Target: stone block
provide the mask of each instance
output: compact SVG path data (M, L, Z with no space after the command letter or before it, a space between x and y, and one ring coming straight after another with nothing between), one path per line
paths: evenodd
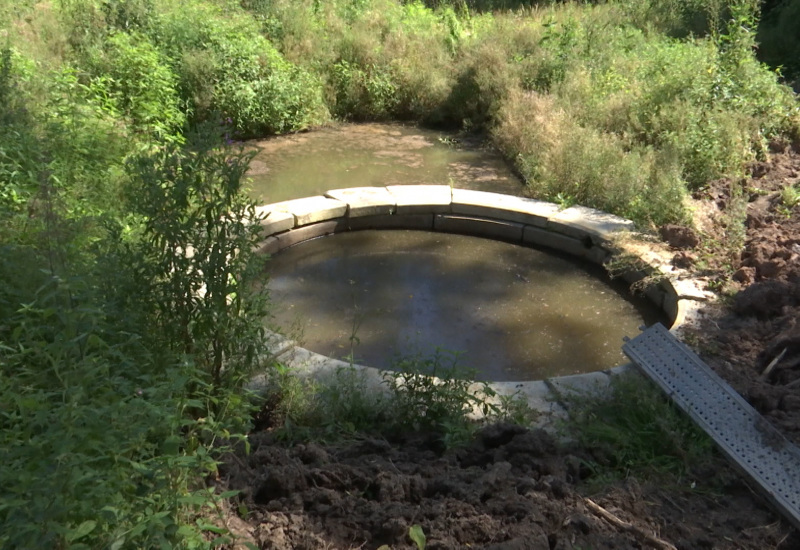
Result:
M345 202L322 196L315 196L277 203L267 207L272 212L287 212L294 215L297 227L342 217L346 215L347 205Z
M296 345L295 341L280 334L279 333L267 330L266 333L266 346L268 354L272 357L275 358L291 350Z
M541 381L507 382L494 382L490 383L491 388L500 396L510 397L515 395L525 399L530 407L540 413L547 414L562 412L562 408L558 401L556 396L546 382Z
M348 228L346 218L340 218L301 227L270 237L270 239L275 239L276 243L270 247L269 253L273 254L280 250L307 240L347 230Z
M531 226L525 226L523 230L523 243L529 245L534 245L548 248L587 260L594 263L601 264L605 262L609 255L607 250L594 244L589 240L581 240L559 233Z
M704 283L701 281L690 279L676 279L672 280L665 280L662 284L668 295L673 296L679 299L688 299L700 301L707 301L713 298L713 293L708 292L703 289Z
M598 371L588 373L551 378L546 381L555 395L559 397L559 401L569 410L569 398L590 394L595 394L608 391L611 379L609 375L602 371Z
M640 374L639 373L638 369L633 363L629 362L603 371L607 374L613 379L615 376L628 375L634 373Z
M276 237L272 236L263 240L257 248L257 254L274 254L280 250L280 243Z
M442 213L450 212L452 196L450 187L446 185L393 185L385 187L394 198L397 206L396 214Z
M543 227L547 225L548 218L558 213L558 206L552 203L527 198L488 192L462 189L452 189L452 213L457 214L495 218L503 220Z
M383 373L377 369L350 363L319 354L300 347L296 347L281 358L281 362L288 367L293 375L305 378L312 378L318 382L325 384L334 382L337 376L352 374L360 378L364 385L365 390L371 392L385 392L388 388L383 384L384 378Z
M663 310L665 304L666 292L659 284L653 284L648 286L644 289L643 293L648 300L658 308Z
M348 225L351 230L373 229L404 229L433 230L433 214L410 214L406 215L396 214L391 215L386 215L368 216L352 218L348 219Z
M557 213L550 217L547 224L548 228L578 239L590 238L596 243L601 244L609 241L614 233L634 230L633 222L605 212L581 206L573 206Z
M396 202L394 197L385 187L361 187L357 188L352 188L331 190L326 193L326 196L348 204L347 214L350 218L375 215L392 214L396 209Z
M668 327L671 327L675 322L679 314L679 303L683 300L680 300L675 296L665 293L662 305L662 309L669 321Z
M518 243L522 240L523 225L518 223L500 221L491 219L446 215L436 215L434 219L434 229L438 231L474 235L494 239Z
M256 208L257 213L266 217L259 222L262 228L262 235L266 237L271 235L289 230L295 227L295 216L288 212L270 210L271 205L266 206L261 206Z

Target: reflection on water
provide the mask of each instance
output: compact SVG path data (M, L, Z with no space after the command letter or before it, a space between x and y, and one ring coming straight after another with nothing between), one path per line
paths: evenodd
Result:
M455 187L521 195L525 189L499 154L470 141L452 143L454 136L434 131L392 124L360 124L325 128L311 132L247 143L258 150L248 175L252 180L252 197L262 204L322 194L327 190L351 187L411 184L449 184Z
M459 363L478 369L483 380L525 380L592 371L619 365L624 359L620 351L623 335L635 336L642 322L653 323L658 315L639 301L631 301L626 292L601 280L603 273L591 272L584 265L532 249L475 237L414 231L361 231L310 241L278 253L270 263L270 287L279 327L301 326L301 343L313 351L340 358L349 355L354 327L357 344L353 351L357 363L389 369L394 355L421 352L429 355L438 347L465 353Z

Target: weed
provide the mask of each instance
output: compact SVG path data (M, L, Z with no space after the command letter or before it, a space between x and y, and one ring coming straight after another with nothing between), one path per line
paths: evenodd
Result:
M786 209L791 210L800 203L800 186L796 185L788 185L782 189L780 196L781 203Z
M661 395L655 387L639 375L632 374L613 377L609 393L600 395L578 395L569 397L571 417L564 429L576 438L581 447L593 450L590 465L596 479L616 479L631 476L643 478L665 476L685 477L694 468L712 462L715 458L711 439L687 417Z

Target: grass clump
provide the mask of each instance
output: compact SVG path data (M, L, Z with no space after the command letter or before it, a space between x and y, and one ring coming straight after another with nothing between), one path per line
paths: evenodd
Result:
M670 402L648 381L637 375L621 375L613 378L609 393L596 395L580 395L570 397L570 419L564 427L581 447L592 451L588 465L593 473L592 477L600 482L631 477L642 479L656 479L662 477L683 478L715 460L713 442L704 432Z
M474 383L475 372L459 366L456 354L438 351L432 356L415 355L398 358L391 369L379 376L355 367L344 367L320 380L302 378L280 366L267 387L267 407L262 413L263 423L278 430L278 435L289 440L308 439L334 439L349 438L364 434L376 435L390 439L414 432L434 434L447 448L465 444L483 423L495 421L509 421L528 426L536 419L536 415L522 398L513 395L499 398L487 383Z

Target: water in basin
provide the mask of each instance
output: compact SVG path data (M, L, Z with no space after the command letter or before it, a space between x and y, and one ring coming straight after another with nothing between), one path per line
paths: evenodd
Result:
M345 233L309 241L277 253L269 263L271 296L276 307L274 322L310 350L340 359L353 353L356 363L388 369L398 354L432 354L437 347L464 352L458 363L478 370L480 380L530 380L610 368L625 361L620 349L623 336L636 336L640 325L662 320L656 310L643 300L633 299L624 285L609 284L602 269L538 250L481 238L432 232L375 230Z
M436 184L516 195L524 194L525 188L498 153L481 145L480 141L470 138L459 139L450 134L395 124L353 124L321 129L306 133L273 138L247 143L258 152L250 165L251 195L261 204L265 204L322 194L331 189L352 187L412 184Z

